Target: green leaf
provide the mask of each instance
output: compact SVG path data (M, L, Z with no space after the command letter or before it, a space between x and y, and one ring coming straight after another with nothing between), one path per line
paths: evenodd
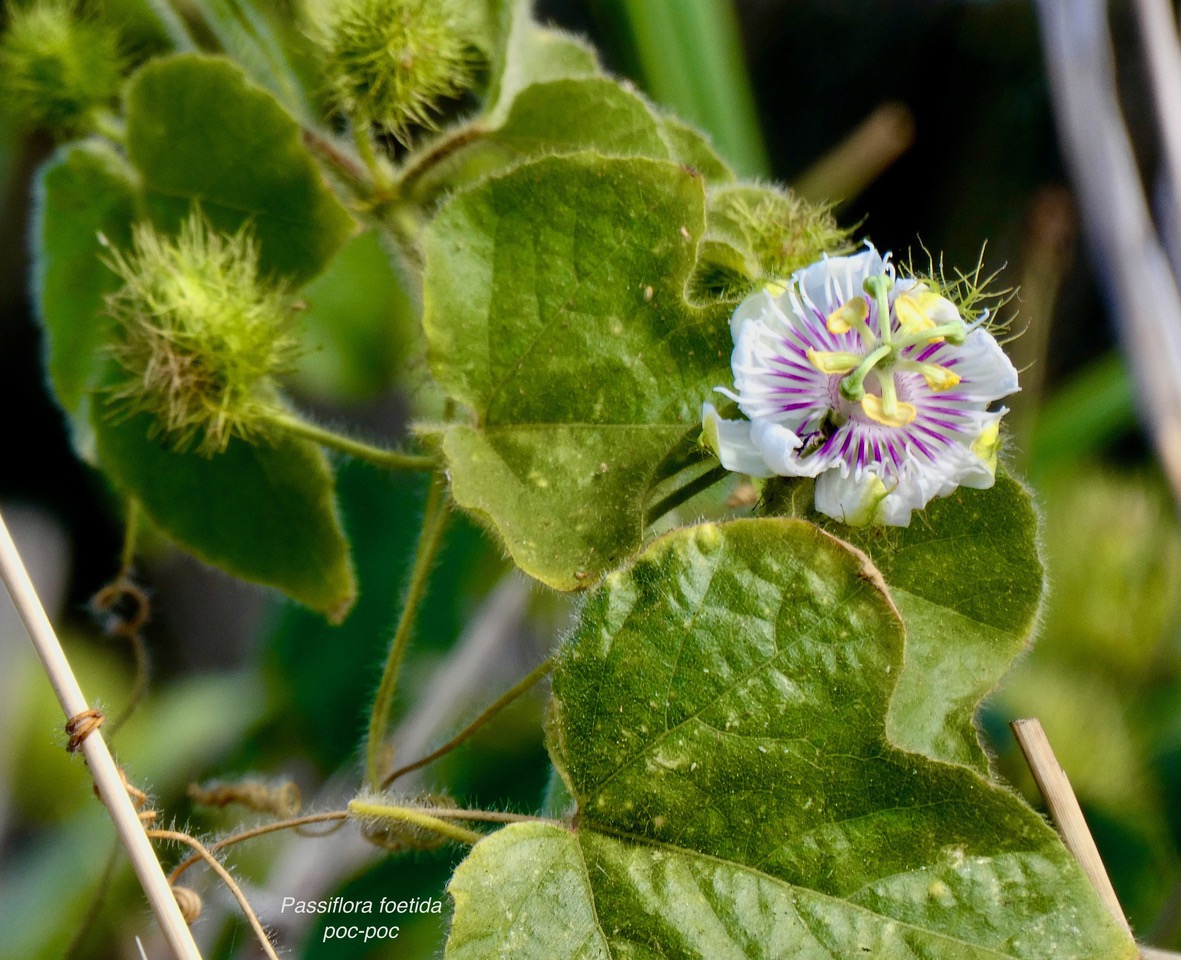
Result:
M507 113L516 95L531 84L565 78L594 76L602 73L593 47L578 38L557 30L541 27L531 17L531 0L489 0L489 20L495 23L494 31L497 35L490 58L492 74L487 95L487 119L490 125L498 125Z
M694 168L710 182L725 183L735 180L733 171L717 153L706 135L670 114L665 114L659 118L660 130L669 152L671 159Z
M174 229L197 202L215 225L231 233L249 221L259 240L262 269L286 277L298 286L321 271L357 225L327 185L313 160L302 145L300 128L268 92L253 84L237 66L221 58L193 55L178 55L149 62L133 79L127 91L127 145L130 158L141 173L151 217L163 229Z
M617 51L630 61L631 73L641 75L645 88L655 101L667 106L710 133L724 156L745 176L766 176L769 167L733 4L716 0L599 0L622 29Z
M761 519L681 530L654 543L630 569L610 576L589 598L554 673L549 749L580 807L573 826L515 824L478 843L451 882L456 907L447 960L607 958L854 958L952 960L1132 960L1137 947L1113 922L1053 831L1012 793L967 768L902 751L887 737L886 714L903 660L903 628L875 570L862 555L803 521Z
M1038 550L1038 520L1030 495L1019 482L1002 473L989 491L960 488L949 497L935 499L908 528L849 528L825 518L824 527L865 551L881 571L907 630L907 656L890 709L888 727L891 738L903 748L987 771L988 761L972 717L980 701L997 686L1008 667L1033 638L1043 589L1044 573Z
M225 452L208 459L194 452L178 453L162 441L148 439L151 415L143 414L117 421L94 417L100 463L120 488L139 502L152 521L189 553L240 578L276 587L337 623L345 617L357 597L349 550L336 509L331 471L323 453L313 444L281 436L271 445L232 440Z
M427 171L414 188L416 199L423 203L524 160L590 150L609 156L643 156L661 159L674 159L663 127L645 99L609 78L599 76L534 83L518 93L504 122Z
M104 296L120 286L117 277L103 264L100 234L117 247L130 243L130 227L136 216L137 192L133 172L114 151L96 140L62 147L38 173L32 229L34 302L45 337L45 363L49 381L59 405L69 417L74 445L87 460L93 457L93 437L89 422L89 396L106 362L103 350L111 329L103 310Z
M849 252L848 231L838 226L829 208L803 199L785 189L746 183L731 183L712 187L708 199L708 231L694 285L697 295L739 301L767 282L789 277L797 270L818 260L823 253L835 254Z
M581 154L527 163L460 195L447 204L425 234L424 323L435 378L450 396L471 408L476 423L449 426L443 441L457 503L489 519L521 569L559 589L576 589L618 563L641 543L647 494L662 458L699 421L701 401L729 375L730 339L725 311L687 303L684 293L704 226L704 192L701 178L672 163Z

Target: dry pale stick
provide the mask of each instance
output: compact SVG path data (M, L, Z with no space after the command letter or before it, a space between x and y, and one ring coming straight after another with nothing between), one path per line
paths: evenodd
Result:
M1067 848L1075 858L1114 920L1131 935L1131 930L1110 881L1069 780L1057 760L1040 722L1035 719L1019 719L1012 722L1011 727L1025 757L1052 818ZM1143 960L1181 960L1181 954L1142 945L1138 945Z
M1019 719L1012 722L1011 727L1064 844L1075 858L1112 917L1130 934L1131 931L1084 818L1079 804L1065 773L1057 761L1040 722L1035 719Z
M87 765L166 938L177 960L201 960L200 952L182 915L117 767L100 732L94 730L80 742ZM0 577L6 586L31 638L67 719L81 715L90 709L43 608L4 521L0 516Z
M1037 0L1047 70L1063 154L1070 167L1084 225L1132 369L1142 412L1150 427L1160 460L1177 501L1181 504L1181 293L1149 211L1135 157L1119 103L1105 0ZM1169 56L1156 56L1152 58L1168 64Z

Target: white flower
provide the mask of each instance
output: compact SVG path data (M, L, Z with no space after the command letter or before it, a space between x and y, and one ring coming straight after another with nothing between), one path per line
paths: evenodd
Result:
M984 489L994 484L1000 419L1006 410L990 410L997 400L1018 390L1017 372L992 335L979 324L966 326L956 306L920 280L896 277L893 265L870 245L855 256L827 258L795 273L785 285L772 285L744 301L732 316L734 390L717 389L735 401L746 420L723 420L710 402L703 405L704 438L728 469L757 477L779 476L816 477L815 506L819 512L853 525L876 524L908 526L912 512L961 485Z

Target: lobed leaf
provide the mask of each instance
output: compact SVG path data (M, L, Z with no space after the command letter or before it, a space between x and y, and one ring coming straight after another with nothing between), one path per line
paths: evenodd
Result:
M988 762L972 716L983 698L995 689L1011 664L1033 638L1043 590L1044 573L1038 550L1038 519L1029 492L1012 477L1002 474L988 491L960 488L948 497L935 499L908 528L851 529L825 518L824 527L865 551L882 572L906 629L907 654L887 720L891 739L903 748L987 772Z
M667 116L662 116L637 92L606 76L590 76L531 83L517 94L502 122L430 169L413 187L416 198L426 204L443 194L524 161L549 156L592 150L605 156L632 156L674 160L693 168L708 179L728 180L734 177L701 134Z
M448 960L496 958L815 958L1089 960L1132 960L1137 947L1110 919L1079 869L1049 827L1016 796L967 767L903 751L888 736L886 717L903 660L903 626L868 558L802 520L761 519L680 530L654 543L628 569L611 575L589 598L555 672L548 746L579 807L572 829L546 824L515 824L478 843L450 883L457 909L446 953Z

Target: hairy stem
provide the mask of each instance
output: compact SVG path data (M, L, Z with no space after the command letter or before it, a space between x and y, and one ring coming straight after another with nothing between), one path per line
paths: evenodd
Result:
M348 818L348 811L342 810L307 815L264 824L224 838L210 845L206 849L212 853L244 841L271 833L289 829L297 829L303 826L322 822L343 821ZM195 853L179 863L168 876L169 885L174 885L183 873L192 866L204 859L201 853Z
M484 128L473 124L459 128L430 146L425 152L412 157L399 173L397 187L399 194L405 197L413 197L413 190L418 181L440 163L444 161L464 147L484 136L487 132Z
M425 455L410 454L378 447L356 440L315 425L290 414L276 413L270 418L270 422L291 434L391 470L422 471L433 469L437 465L435 458Z
M374 184L368 169L328 137L313 129L305 127L301 131L303 144L330 165L341 175L368 195L374 192Z
M417 609L425 594L431 568L440 545L448 513L445 479L441 471L436 471L428 495L413 567L405 599L373 705L368 730L366 754L367 779L374 787L382 781L383 749L402 662L411 637Z
M249 902L240 888L229 873L201 842L187 834L172 830L152 829L146 831L148 838L180 842L192 847L219 877L235 897L257 937L265 955L271 960L279 960L271 942Z
M458 826L436 816L414 808L375 803L355 799L349 803L349 812L353 817L392 820L408 823L431 831L440 835L463 843L474 844L484 837L481 833Z
M357 117L352 126L354 141L359 155L372 176L376 194L379 199L387 199L395 195L396 188L389 171L378 155L373 141L369 122L363 118Z
M430 764L463 744L473 736L502 710L530 689L553 669L555 659L551 656L541 663L488 707L472 722L442 746L414 762L394 770L382 782L381 787L386 788L402 776Z
M109 744L120 729L132 716L146 694L149 674L149 661L146 648L142 636L138 630L119 635L125 637L131 647L134 660L134 680L127 702L119 713L106 724L106 736Z

